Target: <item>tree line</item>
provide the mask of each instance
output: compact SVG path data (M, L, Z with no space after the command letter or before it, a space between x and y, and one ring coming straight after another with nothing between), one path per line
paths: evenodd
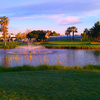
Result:
M48 40L49 36L59 36L60 34L55 32L54 30L53 32L48 30L47 31L41 30L33 30L35 31L31 31L31 32L27 34L27 38L32 39L30 38L34 38L38 41L44 41Z
M95 23L93 27L89 29L85 28L83 33L81 34L82 36L82 40L88 40L95 41L100 40L100 22L99 21Z
M44 41L48 40L49 36L59 36L60 34L55 32L54 30L53 32L49 30L46 31L42 30L34 30L32 31L27 29L25 32L21 33L22 32L17 33L16 38L18 40L26 39L26 38L30 39L35 38L37 42L38 41Z

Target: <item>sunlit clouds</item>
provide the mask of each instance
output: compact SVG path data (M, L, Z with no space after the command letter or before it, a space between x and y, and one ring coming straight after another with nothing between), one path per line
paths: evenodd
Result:
M68 25L72 24L76 24L81 23L81 18L80 17L68 16L69 17L63 16L63 14L59 14L61 15L46 15L48 16L44 15L31 17L30 16L28 17L11 17L12 20L26 20L31 19L29 20L34 19L32 20L41 19L51 19L60 24L61 25L66 25L70 24Z
M81 18L80 17L76 17L70 16L68 17L63 17L59 18L57 22L62 25L66 25L75 24L81 23Z

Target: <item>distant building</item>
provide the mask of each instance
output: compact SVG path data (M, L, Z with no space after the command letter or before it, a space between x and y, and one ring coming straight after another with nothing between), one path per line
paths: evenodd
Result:
M69 37L65 36L50 36L48 40L49 41L54 41L67 40L72 40L72 36L67 36ZM82 36L74 36L74 40L82 40Z
M12 41L16 40L16 35L15 35L12 33L8 33L6 34L6 38L8 41ZM5 40L3 38L3 34L4 33L0 34L0 41L1 41Z
M16 39L16 35L12 33L9 33L9 37L11 41L15 41Z

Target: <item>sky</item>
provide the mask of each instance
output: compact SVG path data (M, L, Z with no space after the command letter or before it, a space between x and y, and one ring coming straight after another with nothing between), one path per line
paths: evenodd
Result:
M57 31L55 32L62 34L60 35L65 35L65 31L68 27L75 26L77 27L78 31L77 35L83 33L84 29L86 28L90 29L97 21L100 21L100 0L2 0L1 2L0 0L1 5L0 6L0 17L5 16L9 18L9 22L8 29L9 33L13 33L16 34L19 32L25 32L27 29L32 30L46 30Z

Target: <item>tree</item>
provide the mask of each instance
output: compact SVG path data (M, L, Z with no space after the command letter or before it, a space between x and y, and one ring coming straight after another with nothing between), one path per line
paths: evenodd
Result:
M16 36L17 40L21 39L21 32L20 32L19 33L18 32Z
M86 32L85 32L81 34L82 38L82 40L85 40L83 41L88 40L88 34L87 36Z
M68 27L67 30L70 36L71 31L72 33L71 27Z
M46 31L40 30L42 31L39 30L37 31L38 37L37 39L41 41L43 41L45 39Z
M87 34L85 35L88 35L89 39L92 40L100 40L100 22L99 21L95 23L93 27L88 30L87 28L83 31Z
M34 38L36 38L37 41L44 41L48 40L49 36L59 36L60 34L55 32L54 30L53 32L48 30L47 31L43 30L35 30L33 31L32 31L27 34L27 38L31 38L29 39Z
M0 31L3 32L4 38L4 44L6 47L6 34L8 30L7 25L8 27L9 21L8 17L4 16L2 17L0 17L0 24L1 26Z
M100 38L100 22L98 21L99 22L95 23L92 29L92 37L96 39L96 40L100 39L99 36Z
M60 34L55 32L54 30L53 32L51 32L50 36L60 36Z
M46 34L49 36L51 36L49 35L53 32L48 30L47 29Z
M70 36L71 30L72 32L71 27L68 27L66 31L65 30L65 35L67 35L67 38L69 34Z
M73 33L73 37L72 40L74 40L74 33L77 32L77 28L74 26L71 27L71 32Z
M22 39L26 39L26 33L22 33L21 36Z
M67 29L65 32L65 36L66 34L68 39L68 37L69 33Z
M89 31L86 27L84 30L84 33L88 34Z
M33 32L30 32L27 34L27 38L32 39L30 38L34 38L37 39L38 37L38 33L37 35L36 31L31 31Z

